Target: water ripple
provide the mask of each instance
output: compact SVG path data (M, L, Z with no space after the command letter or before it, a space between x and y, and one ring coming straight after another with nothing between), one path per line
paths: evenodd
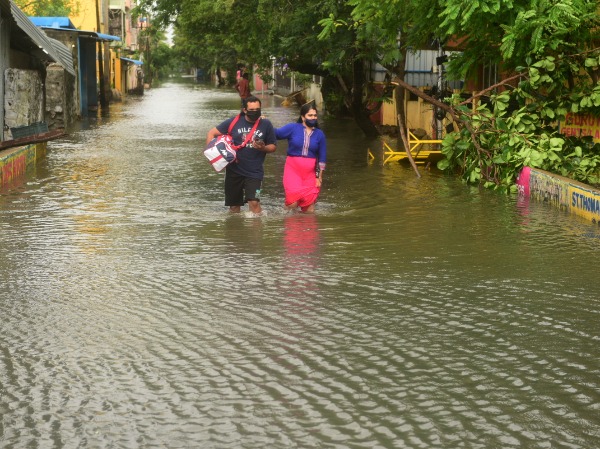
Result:
M363 155L366 144L346 123L324 122L332 157L317 216L283 214L280 185L283 152L267 159L263 218L229 215L223 205L222 180L200 157L199 138L219 119L236 112L239 102L235 93L196 85L175 84L148 92L144 98L115 107L111 116L94 120L50 147L47 158L21 188L0 195L0 445L4 448L365 448L588 448L600 446L598 420L600 367L597 356L600 285L596 280L597 229L551 209L474 189L433 172L417 180L409 168L366 166ZM278 107L276 98L265 97L264 109L280 125L296 117L297 110Z

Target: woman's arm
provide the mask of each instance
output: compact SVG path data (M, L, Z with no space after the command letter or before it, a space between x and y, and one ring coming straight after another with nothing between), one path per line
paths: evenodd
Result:
M291 136L294 129L294 123L290 123L285 125L280 128L275 128L276 139L279 140L289 139Z

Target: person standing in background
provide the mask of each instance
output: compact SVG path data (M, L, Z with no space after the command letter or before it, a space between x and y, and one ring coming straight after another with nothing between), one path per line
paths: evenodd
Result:
M235 87L239 94L242 102L242 107L244 107L244 101L250 96L249 77L248 73L244 72L235 85Z
M246 69L245 65L241 64L238 64L238 69L236 73L236 82L239 80L246 71Z
M300 115L297 122L288 124L275 130L278 140L287 139L288 143L287 155L284 169L283 182L285 193L285 207L289 210L295 210L298 206L304 213L313 213L321 189L326 162L326 140L325 135L318 125L318 113L314 103L305 103L300 110Z

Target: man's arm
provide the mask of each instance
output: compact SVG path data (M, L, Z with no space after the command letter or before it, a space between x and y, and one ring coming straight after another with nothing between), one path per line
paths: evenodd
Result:
M276 135L275 130L270 121L266 120L264 121L268 124L265 130L264 140L255 140L253 143L253 147L259 151L267 153L272 153L276 151L276 147L277 139Z
M259 151L263 151L266 153L272 153L276 151L276 145L274 144L268 144L263 147L265 148Z
M214 127L207 133L206 144L208 145L213 139L222 134L216 127Z
M259 151L267 153L271 153L276 151L276 145L274 144L265 144L265 142L261 140L255 140L252 145L253 148Z

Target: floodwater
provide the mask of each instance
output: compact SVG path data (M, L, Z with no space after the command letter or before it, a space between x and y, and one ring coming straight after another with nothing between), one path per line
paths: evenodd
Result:
M0 192L0 448L21 448L596 448L600 447L600 228L547 205L466 186L454 178L426 169L418 180L411 168L395 163L381 166L380 143L366 141L350 121L324 121L330 158L316 215L284 215L281 181L286 145L267 157L263 201L266 216L230 215L223 205L222 175L215 173L201 153L207 130L236 111L240 100L233 91L186 83L173 83L111 107L110 116L90 119L64 139L50 143L47 155L23 181ZM265 95L263 109L277 127L297 118L297 107L282 107L280 98ZM368 147L378 156L369 164Z

